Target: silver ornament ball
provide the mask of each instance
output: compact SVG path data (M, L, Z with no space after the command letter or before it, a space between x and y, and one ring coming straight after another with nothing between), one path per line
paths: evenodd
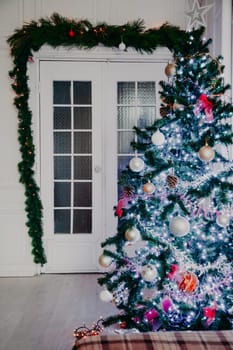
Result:
M141 172L144 168L144 162L141 158L137 157L135 157L130 160L129 165L130 169L134 172Z
M182 237L188 234L190 230L190 225L188 220L184 217L180 216L177 216L172 218L169 224L169 228L172 234L173 234L177 237Z
M150 265L146 265L142 267L141 272L142 279L147 282L151 282L156 279L157 275L157 270L154 266Z
M165 140L165 138L162 132L159 131L161 130L157 130L156 132L152 134L151 139L152 143L157 146L162 146L164 144Z
M112 258L106 255L102 254L101 256L100 254L98 261L100 266L101 266L105 268L111 265L112 261Z
M99 295L100 299L104 302L111 302L113 300L113 296L112 293L107 290L102 290Z
M218 226L223 227L227 227L229 225L230 221L230 216L226 214L222 213L218 216L217 217L216 222Z
M127 241L131 242L135 242L139 240L140 238L140 233L138 229L134 227L129 229L125 232L125 237Z
M122 41L119 45L118 47L120 51L125 51L126 50L126 46L124 42Z

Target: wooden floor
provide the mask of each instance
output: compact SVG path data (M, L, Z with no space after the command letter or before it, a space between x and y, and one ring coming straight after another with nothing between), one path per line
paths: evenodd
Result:
M102 316L107 316L116 312L116 308L111 304L106 304L99 299L99 293L101 289L97 282L98 275L94 274L63 274L59 275L46 275L24 278L0 278L0 350L71 350L74 339L72 333L74 329L84 323L88 326L91 325Z

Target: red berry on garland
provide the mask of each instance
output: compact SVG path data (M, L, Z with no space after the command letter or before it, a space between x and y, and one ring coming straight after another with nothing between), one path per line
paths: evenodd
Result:
M68 32L69 37L72 38L75 36L75 31L74 33L73 29L69 29L71 30Z
M28 62L33 63L34 63L34 61L33 56L28 56Z

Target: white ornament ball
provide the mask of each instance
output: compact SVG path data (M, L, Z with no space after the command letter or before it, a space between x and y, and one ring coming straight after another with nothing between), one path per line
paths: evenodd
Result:
M145 193L150 194L154 193L155 189L155 187L153 183L149 182L145 184L144 183L143 189Z
M142 279L147 282L152 282L157 276L157 271L155 267L151 265L146 265L142 267L141 272Z
M135 157L130 160L129 165L130 169L134 172L141 172L144 168L144 162L141 158L137 157Z
M112 293L107 290L102 290L99 295L99 296L102 301L108 303L106 302L111 302L113 300L113 296Z
M164 137L163 133L158 130L151 136L151 140L154 145L159 146L163 145L165 141L165 137Z
M190 225L188 220L185 217L179 216L175 217L173 217L169 224L169 228L172 233L177 237L182 237L189 233L190 229Z
M112 261L112 258L109 256L102 254L101 256L100 254L98 261L100 266L105 267L105 268L111 265Z
M209 161L213 160L213 159L215 155L215 151L210 146L206 145L202 147L201 147L198 153L199 154L199 158L204 161Z
M118 47L120 51L125 51L126 47L125 43L122 41L119 45Z
M138 241L140 238L140 233L138 229L134 227L129 229L125 232L125 237L127 241L134 242Z
M223 227L227 227L229 225L230 221L230 217L227 215L223 213L222 213L218 216L217 217L216 222L218 226Z

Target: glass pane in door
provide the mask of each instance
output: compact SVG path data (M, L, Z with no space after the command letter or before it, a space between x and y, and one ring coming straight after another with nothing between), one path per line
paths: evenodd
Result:
M54 174L54 234L90 234L92 230L92 158L92 106L91 81L53 81L53 152Z
M133 127L136 126L143 129L152 124L156 117L156 85L155 81L125 81L117 83L117 114L118 136L118 178L120 175L121 171L125 169L128 165L130 160L135 154L135 153L131 146L131 141L137 141L135 132L133 131ZM122 194L118 191L118 195L120 198Z

